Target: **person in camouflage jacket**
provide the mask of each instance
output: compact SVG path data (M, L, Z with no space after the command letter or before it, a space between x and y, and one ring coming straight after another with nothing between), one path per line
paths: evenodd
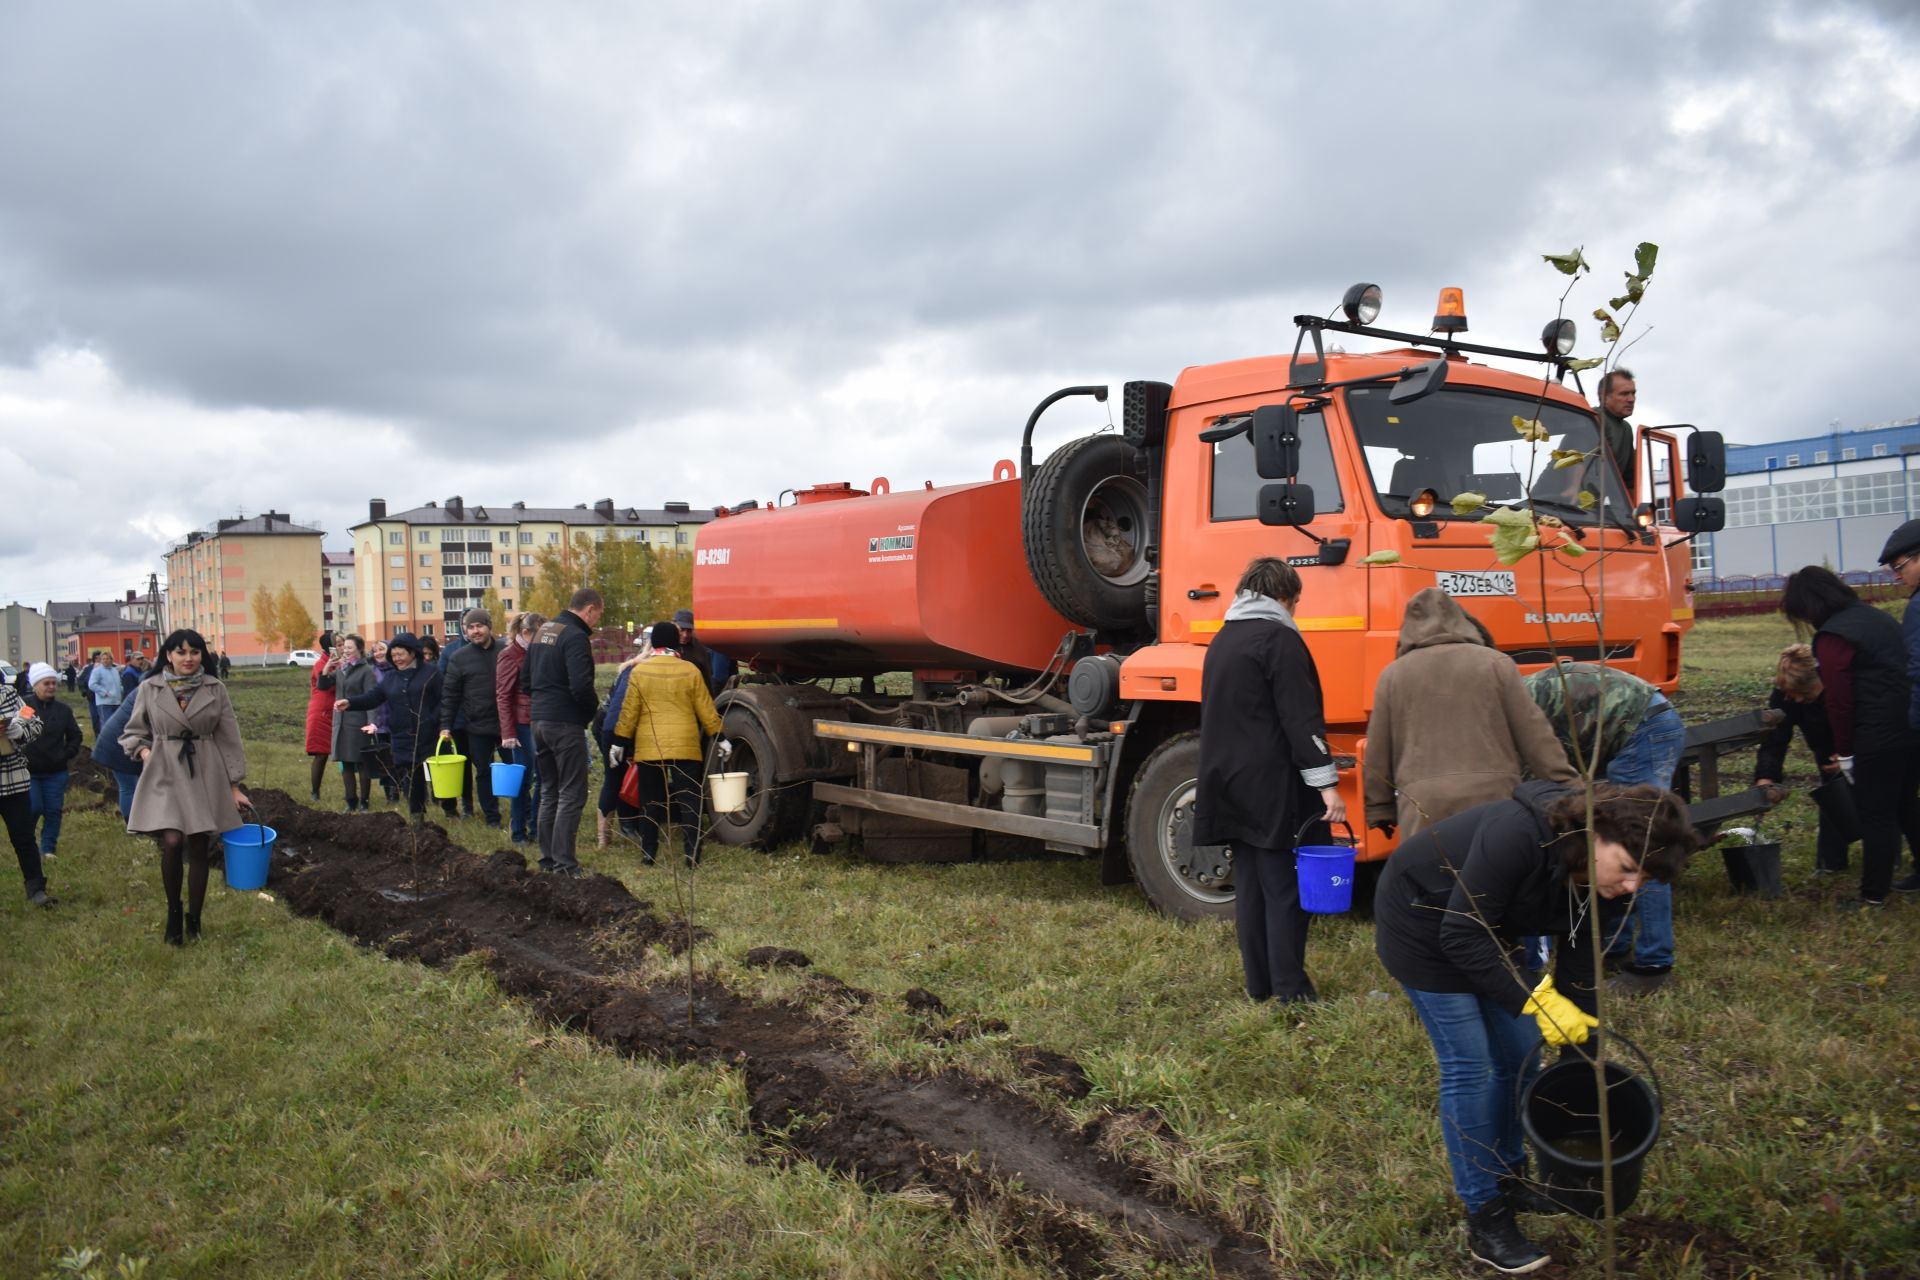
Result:
M1525 679L1530 694L1546 715L1576 768L1617 785L1652 784L1669 790L1685 740L1685 726L1675 708L1655 686L1621 669L1564 660ZM1658 990L1670 977L1675 951L1670 884L1650 882L1635 894L1626 919L1610 941L1609 956L1626 962L1608 987L1617 994L1646 995Z

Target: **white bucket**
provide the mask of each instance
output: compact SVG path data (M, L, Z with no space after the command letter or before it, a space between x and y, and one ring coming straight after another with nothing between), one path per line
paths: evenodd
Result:
M718 814L737 814L747 807L748 773L743 771L709 774L709 781L713 813Z

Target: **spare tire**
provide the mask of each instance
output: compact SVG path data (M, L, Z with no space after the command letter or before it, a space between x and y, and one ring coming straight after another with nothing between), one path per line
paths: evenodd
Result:
M1102 434L1077 439L1059 448L1038 468L1023 490L1023 539L1029 570L1045 598L1059 613L1080 625L1111 632L1134 632L1142 626L1145 615L1145 587L1150 573L1146 553L1151 537L1146 486L1138 471L1140 452L1118 435Z

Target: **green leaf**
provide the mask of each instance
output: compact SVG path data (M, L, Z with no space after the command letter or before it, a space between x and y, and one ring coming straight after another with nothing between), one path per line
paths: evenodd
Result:
M1614 322L1608 319L1603 326L1601 336L1603 341L1610 344L1618 341L1621 335L1621 328Z
M1635 249L1636 274L1644 280L1650 278L1653 272L1659 249L1658 245L1651 242L1641 242Z
M1598 320L1604 323L1613 323L1613 317L1606 308L1596 308L1592 314L1594 319Z
M1627 295L1623 295L1609 299L1609 307L1618 310L1627 306L1635 300Z
M1582 270L1592 270L1583 255L1581 247L1577 247L1572 251L1560 255L1542 254L1543 259L1561 273L1571 276Z
M1398 563L1401 559L1401 554L1394 550L1380 550L1363 557L1358 563L1365 565L1386 565Z
M1640 302L1647 282L1646 278L1628 273L1626 277L1626 295L1631 302L1636 304ZM1618 309L1619 303L1612 304Z
M1511 419L1513 427L1524 439L1531 442L1544 442L1550 438L1549 434L1537 419L1528 419L1515 415Z
M1553 469L1565 469L1580 465L1585 462L1588 456L1583 450L1554 449L1551 454Z
M1468 490L1459 494L1451 499L1451 506L1456 515L1465 516L1488 505L1486 495Z
M1597 496L1590 490L1582 490L1576 500L1578 507L1583 511L1591 511L1597 502Z
M1491 538L1491 546L1501 564L1510 566L1518 562L1538 548L1539 535L1530 529L1508 526L1495 529Z
M1600 366L1604 361L1599 358L1581 358L1572 360L1566 362L1566 367L1571 371L1577 372L1589 370Z
M1586 549L1577 542L1569 541L1560 545L1557 550L1569 556L1577 558L1587 554Z
M1505 527L1524 527L1529 529L1533 528L1533 519L1526 511L1516 508L1496 508L1487 515L1481 518L1480 522Z

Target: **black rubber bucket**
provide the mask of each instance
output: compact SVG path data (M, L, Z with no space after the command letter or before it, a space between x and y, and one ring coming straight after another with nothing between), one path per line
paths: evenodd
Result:
M1605 1214L1599 1111L1593 1064L1571 1055L1535 1075L1523 1088L1520 1107L1524 1134L1534 1152L1537 1189L1572 1212L1597 1220ZM1643 1077L1623 1061L1610 1057L1605 1064L1607 1083L1615 1214L1624 1213L1638 1196L1645 1160L1659 1134L1663 1110L1659 1085L1645 1054L1615 1033L1608 1038L1609 1045L1625 1044L1639 1057L1647 1073Z
M1722 855L1730 882L1736 893L1752 893L1764 898L1778 898L1783 890L1782 846L1777 841L1738 846L1723 846Z

